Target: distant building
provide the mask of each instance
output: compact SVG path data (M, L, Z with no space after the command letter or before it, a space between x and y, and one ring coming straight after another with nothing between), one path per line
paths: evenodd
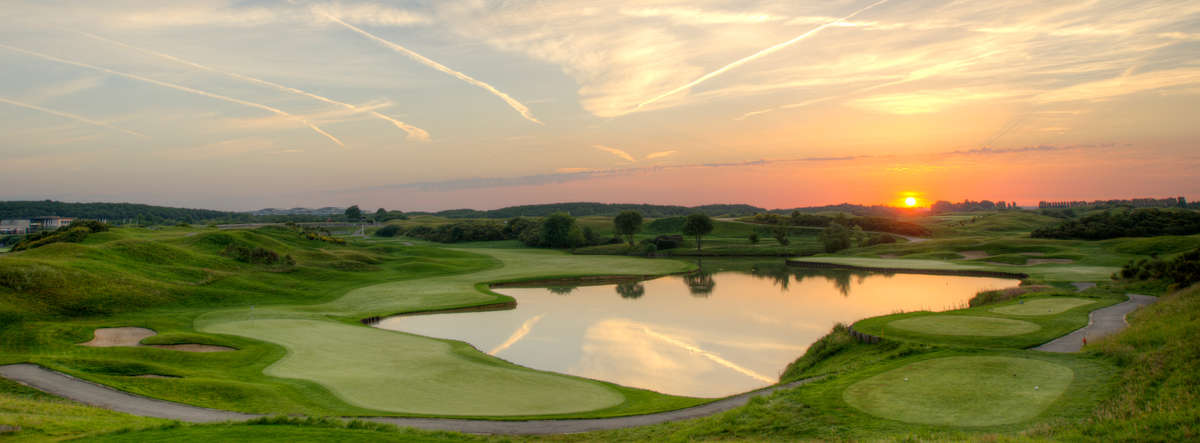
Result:
M31 221L28 219L7 219L5 220L0 220L0 234L9 235L21 235L26 234L30 231Z
M75 219L68 217L46 216L40 217L31 217L29 220L31 230L53 230L70 224Z

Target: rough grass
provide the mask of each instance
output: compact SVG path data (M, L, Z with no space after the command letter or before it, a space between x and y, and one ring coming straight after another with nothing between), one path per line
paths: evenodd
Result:
M1026 316L1031 316L1052 315L1061 313L1074 308L1095 303L1095 300L1067 297L1054 297L1031 300L1027 302L1018 304L1011 304L1004 306L991 309L992 312L1011 315Z
M1002 356L970 356L941 358L917 362L859 381L845 390L844 397L847 403L861 410L880 417L911 423L964 426L989 426L1022 422L1037 416L1064 393L1075 375L1070 368L1046 361Z
M0 440L9 441L46 441L101 434L129 429L153 428L169 424L168 420L138 417L88 406L65 400L23 386L0 377L0 425L12 426L22 428L18 433L0 434Z
M1044 264L1028 266L1009 266L980 262L953 262L941 260L829 256L794 258L790 260L798 262L811 262L826 263L858 267L925 270L960 271L984 271L1028 274L1034 281L1055 281L1064 282L1087 281L1104 281L1110 278L1113 273L1120 269L1117 267L1081 265L1077 264Z

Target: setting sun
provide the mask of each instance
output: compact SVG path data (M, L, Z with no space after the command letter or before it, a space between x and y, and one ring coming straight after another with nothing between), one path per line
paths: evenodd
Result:
M917 204L917 199L914 197L908 197L904 199L904 204L909 207L915 207Z

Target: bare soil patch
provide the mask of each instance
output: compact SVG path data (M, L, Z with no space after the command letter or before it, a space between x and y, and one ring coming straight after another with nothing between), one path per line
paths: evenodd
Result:
M1039 252L1022 252L1021 255L1038 257L1041 256L1045 256L1045 253Z
M0 425L0 434L11 433L19 432L21 429L20 427L7 425Z
M877 257L887 259L894 258L898 258L899 256L898 254L890 253L886 254L881 254Z
M216 352L235 351L235 348L215 345L193 344L145 345L140 342L144 339L156 335L155 331L149 329L137 327L120 327L116 328L103 328L95 329L93 340L80 345L92 347L150 347L188 352Z
M980 259L989 257L989 254L984 251L974 250L968 251L960 251L957 253L967 259Z

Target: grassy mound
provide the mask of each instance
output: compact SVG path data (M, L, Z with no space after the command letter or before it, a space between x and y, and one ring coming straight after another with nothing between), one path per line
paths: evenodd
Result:
M848 404L876 416L911 423L966 426L989 426L1022 422L1037 416L1065 392L1075 375L1069 367L1041 360L996 356L965 356L933 359L914 363L862 380L846 389L844 397Z
M957 315L931 315L892 321L886 325L890 328L932 335L979 336L994 337L1026 334L1039 330L1040 326L1026 321L998 318Z
M1032 300L1021 304L1012 304L991 309L992 312L1011 315L1030 316L1049 315L1058 314L1074 308L1091 304L1095 302L1094 300L1070 297L1055 297Z

